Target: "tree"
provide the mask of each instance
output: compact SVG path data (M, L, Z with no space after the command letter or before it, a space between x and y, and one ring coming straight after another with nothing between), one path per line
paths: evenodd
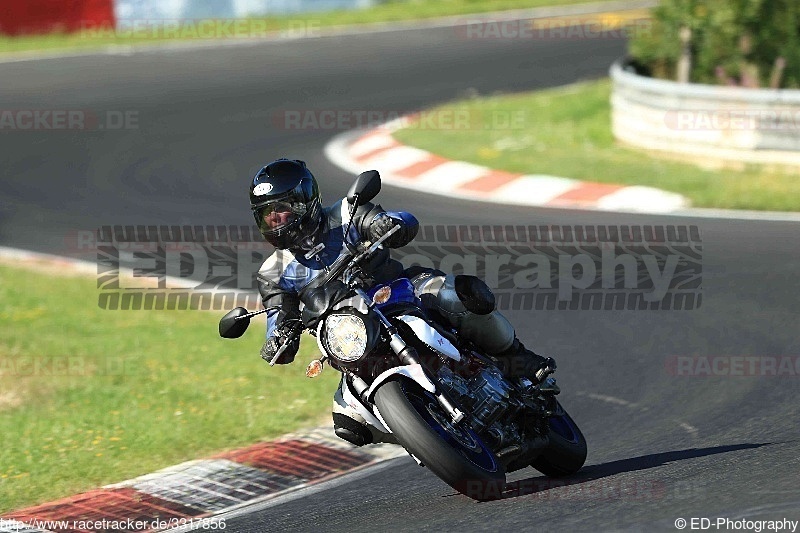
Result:
M696 83L718 83L751 87L774 87L795 88L800 87L800 3L796 0L663 0L653 11L652 26L634 34L630 44L630 53L637 63L644 66L655 77L676 79L682 51L681 34L690 36L687 49L690 61L689 80Z

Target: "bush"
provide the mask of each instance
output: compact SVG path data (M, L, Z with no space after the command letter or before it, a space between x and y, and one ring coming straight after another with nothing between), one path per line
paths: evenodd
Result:
M658 78L677 79L677 67L682 48L680 28L689 28L691 32L689 47L691 62L689 81L697 83L718 83L756 87L768 87L772 84L786 88L800 88L800 3L796 0L663 0L653 11L653 23L649 30L635 34L630 45L631 56ZM782 75L771 81L778 62L785 64Z

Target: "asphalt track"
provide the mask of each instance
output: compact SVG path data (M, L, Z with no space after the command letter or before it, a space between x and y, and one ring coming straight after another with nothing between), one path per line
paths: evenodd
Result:
M675 518L718 517L761 519L800 518L798 403L800 377L677 377L664 370L669 356L800 356L798 297L800 233L795 223L673 218L480 205L388 188L379 197L384 206L411 209L424 223L603 224L697 223L703 238L703 306L695 311L546 311L509 314L524 341L558 358L562 399L589 440L589 458L583 472L558 486L529 469L513 474L516 490L502 501L478 504L457 494L410 459L402 459L371 476L228 520L228 531L303 530L349 531L388 530L674 530ZM274 120L282 110L367 109L407 112L473 92L518 91L604 76L611 61L625 51L621 39L569 40L493 39L468 41L451 28L337 37L219 49L82 57L0 65L0 107L7 109L87 109L101 115L107 111L136 111L139 128L116 131L6 131L0 134L3 179L0 183L0 243L40 251L80 255L68 238L77 230L91 230L102 224L251 224L246 195L246 179L261 163L282 155L305 159L321 180L323 194L329 201L343 194L352 179L325 160L321 149L338 130L286 130Z

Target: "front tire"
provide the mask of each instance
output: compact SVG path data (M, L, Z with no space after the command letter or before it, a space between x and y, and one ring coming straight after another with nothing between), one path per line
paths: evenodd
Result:
M486 500L500 497L505 483L505 472L493 453L467 425L454 427L434 396L410 380L401 379L383 384L375 393L375 402L382 417L402 446L446 483L461 493L476 500Z
M584 464L587 454L587 444L585 438L578 427L567 412L558 404L559 413L549 419L549 445L530 465L549 477L561 477L571 475L579 471Z

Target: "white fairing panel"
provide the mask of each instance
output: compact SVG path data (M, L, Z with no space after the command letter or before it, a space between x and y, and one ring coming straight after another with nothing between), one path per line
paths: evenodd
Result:
M417 364L413 364L395 367L385 371L376 377L366 393L368 401L372 402L376 391L382 384L390 380L395 374L409 378L418 384L424 389L432 393L436 393L436 386L426 374L421 365Z
M366 423L374 427L382 433L392 433L385 425L382 420L380 420L357 399L352 393L347 385L342 381L340 381L340 387L337 396L341 394L342 399L348 408L351 409L363 417Z
M398 318L411 327L416 336L423 342L432 349L437 352L456 361L461 361L461 357L459 351L444 337L424 320L418 317L406 315L403 315Z

